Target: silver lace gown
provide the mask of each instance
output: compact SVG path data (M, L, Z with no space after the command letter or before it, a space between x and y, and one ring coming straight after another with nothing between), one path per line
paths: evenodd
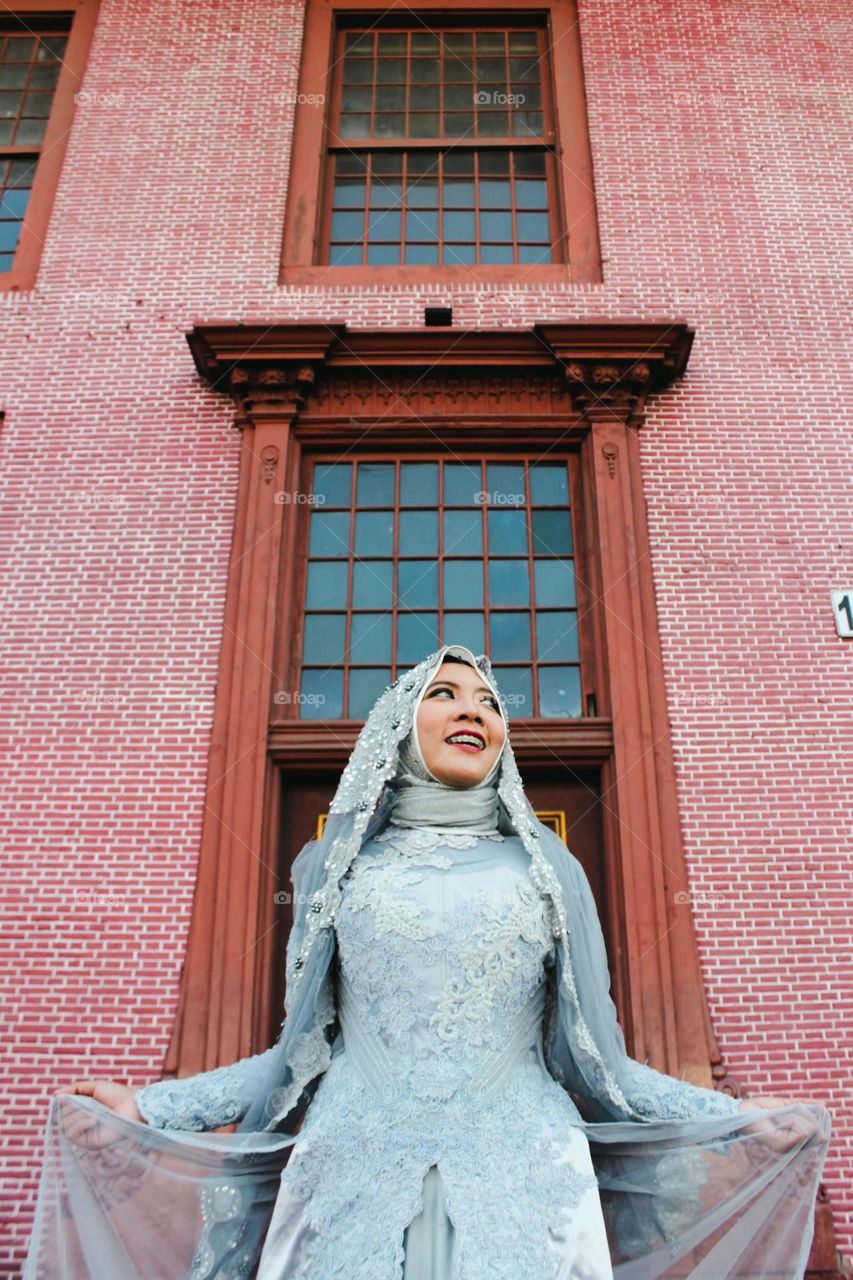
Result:
M336 923L338 947L337 993L342 1036L331 1065L320 1081L285 1169L256 1280L484 1280L497 1277L543 1280L613 1280L610 1256L589 1146L573 1101L547 1070L540 1045L546 976L554 954L543 901L529 879L529 858L518 837L454 835L390 828L364 847L348 873Z

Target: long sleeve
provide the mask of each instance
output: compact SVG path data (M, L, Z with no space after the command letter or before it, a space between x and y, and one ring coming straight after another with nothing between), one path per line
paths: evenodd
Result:
M180 1079L163 1079L135 1090L135 1101L144 1119L155 1128L206 1131L242 1120L266 1075L266 1068L278 1048L274 1046L260 1053L246 1057L233 1064L219 1067ZM299 931L296 926L297 904L300 899L292 876L294 912L294 923L289 934L286 952L286 972L290 973L298 946Z
M593 893L582 865L571 853L563 865L570 906L570 928L569 942L580 1010L587 1025L578 1041L582 1045L591 1031L596 1044L602 1049L613 1081L633 1112L651 1120L690 1119L732 1116L740 1111L740 1101L730 1095L696 1085L661 1072L630 1057L610 992L610 975L604 938ZM593 1066L563 1062L571 1086L596 1108L605 1087L604 1074ZM565 1026L570 1026L577 1016L566 1006Z
M687 1119L705 1116L726 1116L738 1113L740 1106L739 1100L727 1094L692 1084L658 1071L633 1059L628 1059L626 1074L628 1088L623 1081L623 1091L631 1107L649 1119Z
M239 1120L244 1116L256 1090L257 1083L263 1076L266 1063L274 1053L275 1046L259 1054L249 1056L232 1065L219 1067L181 1079L165 1079L135 1090L135 1101L144 1119L153 1127L189 1130L208 1131Z

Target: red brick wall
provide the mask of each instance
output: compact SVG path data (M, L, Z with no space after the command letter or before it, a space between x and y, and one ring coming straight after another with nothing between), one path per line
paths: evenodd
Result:
M138 1084L158 1077L173 1015L199 843L239 448L228 403L197 379L183 335L197 320L345 318L353 325L420 324L425 301L452 301L458 327L590 318L687 318L698 334L684 383L653 401L642 448L679 791L703 961L716 1031L731 1072L748 1090L820 1098L832 1109L835 1135L826 1175L844 1248L853 1248L851 1081L840 1076L853 1020L839 993L839 956L849 952L851 754L849 748L851 643L836 638L828 592L853 581L842 343L844 192L843 55L847 7L841 3L585 0L580 11L606 284L551 290L470 287L329 291L277 289L277 268L302 9L276 0L104 0L36 289L26 296L0 295L3 375L2 482L8 511L4 720L13 750L3 774L2 893L8 920L3 966L6 1190L0 1276L14 1275L28 1237L48 1096L64 1081L102 1075Z

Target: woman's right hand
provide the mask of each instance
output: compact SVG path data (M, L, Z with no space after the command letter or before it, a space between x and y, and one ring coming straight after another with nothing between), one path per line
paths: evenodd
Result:
M110 1080L79 1080L57 1090L55 1096L70 1095L89 1096L106 1107L127 1118L142 1123L147 1123L137 1107L134 1089ZM69 1116L65 1124L65 1132L69 1138L88 1147L101 1147L115 1140L115 1135L102 1132L102 1127L97 1118L77 1112Z

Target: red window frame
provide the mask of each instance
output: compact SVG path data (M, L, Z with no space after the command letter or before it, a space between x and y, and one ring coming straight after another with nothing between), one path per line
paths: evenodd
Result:
M399 284L441 281L467 283L601 283L602 277L576 0L546 0L527 11L499 0L469 0L457 20L466 26L540 26L545 36L548 64L543 80L543 97L551 102L550 119L546 118L544 140L554 153L552 216L560 225L552 240L563 238L563 261L537 263L414 265L330 265L324 262L331 178L328 161L328 123L335 108L334 96L340 79L333 66L342 29L356 25L401 27L401 10L368 9L358 0L308 0L299 90L296 96L290 179L286 203L280 283L286 285ZM446 0L422 0L405 20L428 26L430 14L435 12L435 27L450 25ZM395 139L378 143L393 149L410 149L413 140ZM525 145L525 139L495 139L504 146ZM554 68L554 51L559 50L559 68Z
M26 8L7 10L9 16L20 20L26 32L27 19L53 17L70 19L68 41L44 136L40 144L25 150L39 152L33 183L11 269L0 271L0 292L29 291L35 284L76 108L75 96L81 89L90 46L97 19L100 0L27 0ZM4 154L12 154L15 148L4 148Z

